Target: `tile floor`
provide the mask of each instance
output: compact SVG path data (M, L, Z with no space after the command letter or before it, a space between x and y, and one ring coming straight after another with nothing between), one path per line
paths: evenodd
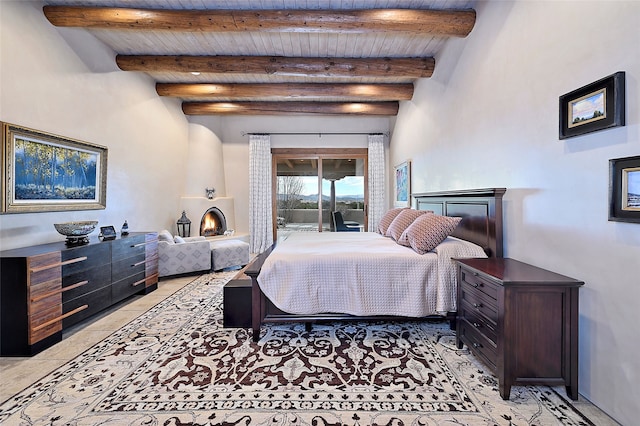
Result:
M73 327L64 333L63 341L32 357L0 357L0 403L4 401L57 368L61 366L124 325L195 279L198 276L185 276L160 280L157 290L145 296L135 296L84 322ZM587 400L580 396L579 400L574 403L596 426L620 425Z

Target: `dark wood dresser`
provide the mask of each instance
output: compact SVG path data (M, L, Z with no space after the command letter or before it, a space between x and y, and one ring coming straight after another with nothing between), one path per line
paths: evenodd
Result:
M458 284L457 346L461 349L465 345L495 373L498 379L500 396L509 400L511 385L534 384L565 385L568 397L578 399L578 298L579 288L583 282L515 260L506 258L487 258L483 259L458 259Z
M136 293L146 294L156 289L158 280L158 242L157 233L133 233L113 240L101 241L94 236L88 244L69 247L63 242L52 243L4 251L0 252L0 356L31 356L62 340L63 330L112 305Z

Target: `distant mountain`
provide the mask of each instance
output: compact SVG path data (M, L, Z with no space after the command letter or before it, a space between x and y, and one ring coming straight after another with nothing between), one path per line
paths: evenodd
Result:
M336 197L336 201L348 203L349 202L363 202L364 198L363 195L341 195ZM314 202L318 199L318 194L313 194L309 195L300 195L299 198L301 201L308 202ZM329 201L330 197L327 195L323 195L323 201ZM278 199L283 199L285 195L281 194L278 194Z

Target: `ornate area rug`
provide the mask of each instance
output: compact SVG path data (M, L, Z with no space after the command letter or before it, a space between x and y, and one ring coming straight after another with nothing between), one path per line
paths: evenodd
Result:
M309 333L302 324L264 326L260 343L253 343L250 330L222 328L222 286L235 275L235 271L202 276L81 355L2 404L0 408L0 424L15 425L313 425L586 425L593 424L574 407L564 394L548 387L512 387L511 401L503 401L498 394L496 379L466 351L456 349L454 335L446 323L412 322L346 322L314 325Z

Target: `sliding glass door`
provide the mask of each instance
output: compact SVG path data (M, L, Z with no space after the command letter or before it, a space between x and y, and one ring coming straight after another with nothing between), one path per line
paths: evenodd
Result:
M335 230L332 219L332 212L339 211L346 222L365 231L367 222L366 211L368 192L366 184L367 156L367 149L333 149L319 150L273 149L274 196L274 236L292 232L327 232Z

